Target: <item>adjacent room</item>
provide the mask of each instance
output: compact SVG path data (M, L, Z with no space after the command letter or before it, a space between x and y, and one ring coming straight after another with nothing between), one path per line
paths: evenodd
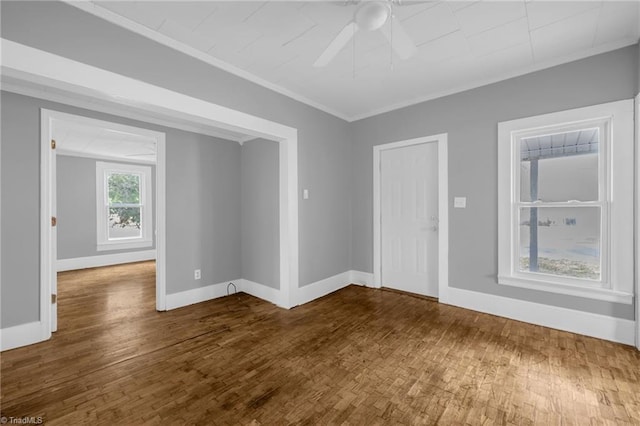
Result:
M0 1L1 70L0 115L0 415L2 423L95 424L640 424L640 307L638 296L640 181L640 1L414 1L392 0L300 1Z

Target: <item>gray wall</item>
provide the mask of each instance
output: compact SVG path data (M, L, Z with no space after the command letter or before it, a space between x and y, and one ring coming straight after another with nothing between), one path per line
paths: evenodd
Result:
M497 285L496 280L498 259L497 250L497 126L498 122L629 98L633 97L637 81L638 47L632 46L603 54L391 112L353 123L353 248L353 269L372 273L372 147L379 144L448 132L449 202L449 286L629 319L633 319L633 306L610 303ZM467 209L452 209L453 196L467 196Z
M279 245L279 147L277 142L261 139L244 142L241 151L241 197L242 201L241 214L242 219L241 226L242 278L250 280L276 289L280 288Z
M166 175L167 293L172 293L235 279L241 277L240 226L240 147L238 143L94 112L10 93L2 92L1 103L1 189L2 196L1 229L1 314L0 321L3 328L39 320L39 231L40 107L165 132L167 162ZM202 269L202 280L193 280L193 271L196 267Z
M155 249L155 233L153 233L153 246L135 249L97 251L97 237L96 224L97 220L96 201L96 162L103 160L62 155L58 155L56 173L57 186L56 190L57 214L57 259L67 259L148 250ZM152 205L155 205L155 165L141 164L152 168ZM155 207L153 211L153 225L155 228Z
M39 320L39 309L40 255L39 251L40 227L39 213L40 209L39 176L40 165L39 138L39 112L35 116L32 106L27 102L16 101L17 97L0 92L1 107L0 150L0 191L2 195L1 212L1 257L0 322L3 328Z
M217 140L219 143L211 143L216 139L191 133L188 140L184 138L171 144L170 132L167 136L166 169L167 193L166 203L167 225L167 292L171 294L190 289L237 279L241 276L240 215L241 204L240 191L240 145L236 142ZM194 269L201 269L202 281L193 281Z
M61 2L3 2L0 29L4 38L66 57L228 107L297 128L299 137L298 152L299 187L309 189L315 196L308 202L300 203L299 212L299 277L301 287L350 269L351 238L350 157L350 134L347 122L213 67L205 63L116 26ZM32 246L31 250L34 254L38 249Z

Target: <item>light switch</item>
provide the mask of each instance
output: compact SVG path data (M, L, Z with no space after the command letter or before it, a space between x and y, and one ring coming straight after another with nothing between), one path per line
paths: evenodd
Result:
M303 199L309 199L309 193L308 189L304 189L303 192Z
M466 197L454 197L454 208L466 208Z

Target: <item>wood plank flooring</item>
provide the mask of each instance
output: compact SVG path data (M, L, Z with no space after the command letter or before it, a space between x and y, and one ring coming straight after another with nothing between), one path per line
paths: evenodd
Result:
M443 305L410 295L351 286L309 304L287 311L243 293L159 314L154 309L154 263L142 263L59 274L59 330L50 341L1 353L2 416L42 416L48 425L113 424L245 424L364 425L387 424L484 424L587 425L640 424L640 352L626 346Z

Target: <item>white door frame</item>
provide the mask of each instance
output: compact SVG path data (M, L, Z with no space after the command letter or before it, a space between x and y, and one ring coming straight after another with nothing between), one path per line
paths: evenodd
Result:
M445 304L448 299L448 175L447 133L435 135L422 137L379 145L373 146L373 221L374 225L373 234L374 287L381 288L382 267L381 250L381 198L380 194L381 180L381 151L426 143L436 143L438 147L438 207L439 221L438 244L438 299Z
M176 92L1 38L2 54L2 75L10 78L32 92L34 87L42 87L41 93L47 93L50 88L71 100L78 99L77 104L85 108L101 110L101 106L119 106L120 114L125 116L132 111L140 111L166 120L168 127L173 122L187 122L203 128L219 128L279 142L280 287L277 305L287 309L294 306L297 295L299 278L298 199L297 129ZM24 340L28 344L48 339L51 335L50 324L50 273L54 265L44 255L41 259L40 307L39 334ZM157 257L161 264L156 273L162 277L158 282L158 310L166 310L166 282L164 266L166 257L165 224L162 215L157 221L158 236L156 245ZM50 246L50 215L44 203L41 215L41 251ZM165 186L165 175L158 170L156 180L158 186ZM50 172L43 163L41 179L46 179ZM164 158L158 157L158 163L164 162ZM43 192L48 185L43 185ZM159 194L163 199L165 194Z
M56 200L55 185L57 178L55 174L55 151L50 148L50 142L53 138L53 130L52 125L55 120L111 129L122 132L140 135L154 139L156 143L156 180L153 184L156 193L154 209L156 220L154 224L156 244L158 239L164 239L164 225L160 228L157 224L165 222L166 194L165 179L166 170L165 157L165 145L166 137L165 133L127 125L41 108L41 215L42 219L41 238L42 261L41 270L41 282L49 281L51 290L42 297L48 297L48 294L55 294L52 284L56 282L57 264L55 241L53 237L57 230L51 226L47 231L44 227L48 214L54 211ZM156 310L163 310L166 305L165 298L165 273L156 273ZM166 260L163 254L160 259L156 250L156 268L164 270ZM49 312L53 322L55 322L53 312Z
M636 240L635 266L636 284L634 299L636 307L635 317L636 327L636 348L640 351L640 264L640 93L637 94L635 105L635 114L634 114L636 125L635 124L636 132L636 162L635 166L636 180L636 204L635 219L636 230L635 234Z

